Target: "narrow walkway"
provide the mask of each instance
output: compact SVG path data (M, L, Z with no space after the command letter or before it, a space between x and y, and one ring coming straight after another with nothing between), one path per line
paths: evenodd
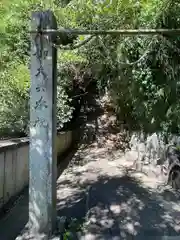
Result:
M16 238L24 228L27 223L28 219L28 189L25 189L22 194L17 200L13 208L11 208L9 212L7 212L4 216L0 218L0 239L3 240L15 240Z
M180 236L180 199L178 194L169 189L161 187L161 179L152 172L152 174L145 174L137 171L131 167L135 153L130 152L125 155L119 150L113 151L109 151L107 146L99 147L95 144L91 144L80 148L71 159L71 166L67 168L57 180L57 197L58 201L57 206L59 216L66 216L81 219L84 225L84 235L86 240L98 240L102 239L125 240L135 239L139 240L150 239L162 239L163 236ZM19 200L14 208L4 218L0 220L0 239L5 240L14 240L24 227L27 221L28 197L26 192Z
M120 151L109 151L107 145L99 149L95 144L81 149L74 157L74 161L77 165L70 169L58 179L57 186L58 203L59 215L65 215L70 217L85 218L85 239L112 239L116 240L131 239L144 240L145 238L152 239L162 239L163 236L180 236L180 201L179 194L175 193L170 189L162 187L162 179L158 177L152 168L152 172L147 174L139 172L132 168L134 153L128 151L125 155Z

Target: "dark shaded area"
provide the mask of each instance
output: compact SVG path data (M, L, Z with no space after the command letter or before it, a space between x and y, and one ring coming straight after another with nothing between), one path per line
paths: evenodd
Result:
M28 221L28 206L29 202L28 195L28 188L27 188L17 196L14 202L9 202L4 208L4 212L0 214L0 239L5 240L14 240L21 232L25 227Z
M175 189L180 189L180 150L176 147L178 146L169 146L167 150L166 155L168 162L168 184L169 184Z
M73 142L73 143L70 148L71 149L69 149L65 152L57 157L57 178L59 178L59 177L68 166L72 158L76 152L78 147L78 142Z
M22 197L28 193L28 186L24 188L20 193L15 196L11 197L11 199L4 205L3 206L0 210L0 219L1 219L6 215L7 215L11 208L12 209Z
M78 112L75 112L74 118L73 125L72 124L73 129L77 129L74 141L79 143L80 144L84 144L86 145L92 143L96 139L98 131L98 122L97 120L99 116L101 116L104 111L98 101L98 96L91 93L88 94L81 97L83 98L80 101L80 105L75 109L78 109Z
M89 212L88 214L92 221L87 228L87 232L93 235L97 239L144 239L144 237L150 237L153 239L159 239L160 236L179 236L180 232L176 228L178 224L168 210L163 205L163 200L167 200L170 202L177 201L177 196L168 190L158 194L142 187L140 182L133 178L125 174L123 177L114 177L102 176L96 181L77 186L70 180L67 182L61 182L62 185L67 184L73 188L78 188L79 192L68 199L66 199L64 205L59 205L59 210L58 212L59 216L64 215L68 217L78 218L81 222L87 215L86 208L86 196L85 191L88 185L90 185L89 196L89 204L88 208ZM161 201L158 197L162 197Z
M166 176L167 174L167 183L173 187L175 190L180 189L180 151L176 145L176 144L173 145L169 145L166 150L165 154L165 158L158 161L158 164L162 164L166 163L166 164L162 166L164 166L164 170Z

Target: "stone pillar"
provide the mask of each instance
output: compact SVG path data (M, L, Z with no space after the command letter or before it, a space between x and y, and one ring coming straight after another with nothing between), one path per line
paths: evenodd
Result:
M49 35L41 34L31 33L31 80L30 103L30 138L29 161L29 221L30 231L36 234L42 233L50 236L56 224L56 175L57 169L56 164L57 158L55 149L56 129L56 98L57 80L56 76L57 62L57 52L52 43L56 37L52 34L47 34ZM56 19L50 10L45 12L36 12L32 14L31 26L31 30L52 29L57 29Z

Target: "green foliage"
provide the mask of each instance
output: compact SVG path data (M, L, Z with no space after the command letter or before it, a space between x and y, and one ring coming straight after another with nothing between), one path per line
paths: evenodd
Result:
M72 99L75 94L74 86L84 86L88 82L90 77L97 82L98 89L102 92L106 89L110 91L113 103L119 118L128 122L147 131L163 130L169 132L179 132L178 128L180 121L179 86L180 86L179 77L179 73L180 38L172 36L143 37L137 36L133 37L115 36L101 36L94 39L79 49L71 51L60 51L58 59L58 89L57 108L58 129L62 128L64 124L71 120L73 109ZM139 1L135 0L107 0L103 1L85 0L87 1L77 0L45 1L23 0L24 1L10 0L2 0L0 4L0 70L1 112L0 129L10 129L13 131L20 129L25 132L28 122L28 97L29 77L27 68L29 60L29 36L27 32L29 25L30 12L39 9L46 9L51 8L54 12L57 18L59 27L91 29L104 29L137 28L141 27L152 28L179 28L180 22L180 5L178 0L143 0ZM85 39L82 35L73 42L78 43ZM131 62L136 62L146 52L145 56L137 64L128 64ZM15 100L17 104L14 106Z
M61 130L63 127L65 123L69 122L69 119L70 121L72 117L73 107L70 106L71 98L70 100L67 94L62 86L58 86L57 89L57 130Z
M55 7L60 6L58 1L55 5L52 0L45 3L41 1L26 0L20 1L14 0L10 1L1 1L0 6L0 85L0 135L3 136L18 135L28 134L29 114L29 88L30 78L28 66L29 64L30 39L30 35L28 34L30 15L32 11L51 8L54 12L60 16L65 11L61 7L56 11ZM66 76L62 76L63 71L66 71L70 64L76 60L80 59L80 57L73 53L67 54L61 55L60 54L61 68L58 80L57 97L57 126L58 130L63 128L64 124L68 122L72 117L73 108L70 104L71 100L67 94L66 89L70 89L72 78L68 80L68 73ZM71 62L68 60L71 59Z
M109 88L114 104L115 109L120 118L132 124L136 127L142 128L147 131L154 131L161 130L169 132L179 132L179 94L179 50L180 43L178 37L169 36L143 37L116 37L109 36L100 38L84 49L87 54L88 60L94 64L98 64L98 70L94 72L98 83L98 87L102 89ZM111 8L106 15L102 6L98 16L98 25L94 17L84 25L89 27L93 25L94 28L135 28L139 27L160 28L177 28L179 25L179 18L180 6L178 1L165 1L152 0L150 1L141 1L138 5L138 1L113 1ZM136 64L127 64L138 61L146 51L144 58ZM93 1L88 1L91 11L96 8L89 3ZM118 26L120 21L121 26Z
M131 38L130 40L121 43L121 51L127 62L132 62L138 60L148 47L149 50L144 59L137 64L130 67L125 67L113 82L114 83L112 90L114 102L119 114L127 120L130 118L133 122L133 123L147 131L155 131L160 130L168 132L178 133L180 120L179 115L179 79L180 70L179 65L179 49L180 43L177 37L169 36L163 36L150 39L136 37L136 39ZM169 1L162 1L160 6L158 5L159 1L155 1L152 5L147 4L142 10L142 14L140 20L142 22L141 26L143 25L164 28L177 28L178 17L177 17L180 11L180 5L175 1L172 6ZM147 47L147 42L152 41L152 45ZM148 11L149 9L150 18L148 18ZM163 13L158 11L163 9Z
M3 72L0 77L0 134L4 135L8 134L9 135L22 135L23 133L27 133L28 129L27 129L29 114L28 94L29 88L29 70L22 64L17 64L17 65L9 67L8 70Z
M64 240L71 240L75 238L74 235L75 234L78 232L82 231L83 229L83 221L84 219L79 220L77 219L68 219L70 220L67 227L66 228L64 232L62 237L63 239Z

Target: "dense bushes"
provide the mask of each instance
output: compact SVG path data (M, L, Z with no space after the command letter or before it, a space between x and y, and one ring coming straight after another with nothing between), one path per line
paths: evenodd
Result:
M151 39L136 37L135 41L132 38L125 41L121 47L121 52L123 49L123 55L127 57L126 61L131 62L138 60L142 56L143 52L148 51L144 58L139 63L132 66L125 66L121 65L122 69L121 74L118 74L113 80L114 87L112 87L113 96L118 112L127 119L128 116L137 126L142 128L147 131L155 131L159 130L167 132L179 133L179 122L180 124L179 111L180 107L179 100L179 80L180 72L179 63L180 59L179 55L180 51L180 44L178 36L158 36ZM158 5L154 5L158 10L163 9L158 15L154 10L154 16L150 19L143 15L146 11L142 7L142 15L140 19L140 25L146 25L153 26L157 28L177 28L179 19L178 15L180 11L180 5L177 1L173 1L172 4L168 1L164 1L160 9ZM149 45L146 43L147 41L152 43Z
M0 90L0 130L2 135L11 135L9 136L18 135L24 135L27 131L28 120L29 112L28 100L29 92L29 72L26 66L22 64L18 64L16 65L10 66L7 70L2 73L0 79L1 79Z
M112 100L116 111L119 117L127 122L133 127L140 128L148 132L159 131L178 133L179 131L180 116L179 111L180 107L179 100L179 78L180 74L179 63L180 44L178 36L171 36L155 36L115 37L109 36L105 37L101 37L90 46L85 49L88 59L99 66L98 71L95 70L98 86L103 90L105 85L111 93ZM92 24L96 28L132 28L147 27L152 28L178 28L179 24L179 19L180 5L178 1L165 1L152 0L150 1L118 1L114 2L115 7L107 10L106 6L102 4L100 8L99 18L95 24L94 17L88 27Z
M72 118L73 106L71 99L78 93L77 89L80 88L84 90L90 79L94 79L101 94L107 88L111 94L115 110L119 117L134 126L149 131L162 130L168 132L178 132L180 120L179 85L179 78L180 74L179 70L180 38L176 36L156 36L142 37L105 36L101 37L96 37L87 44L79 49L71 51L60 51L58 62L58 107L57 111L58 125L59 130ZM29 55L29 37L27 33L29 16L30 11L42 8L46 9L50 6L45 3L41 6L39 1L28 0L20 1L15 0L11 1L2 1L0 11L1 15L0 28L1 35L0 54L0 132L5 131L9 133L18 131L25 132L28 125L28 99L29 77L28 69ZM72 0L70 1L49 1L51 5L51 9L55 12L59 26L90 29L109 29L146 27L153 28L179 28L179 21L180 5L178 1L160 0L139 1L135 0L94 1L94 0L83 1L79 0ZM81 36L75 42L81 41L85 38ZM136 64L128 64L134 62ZM140 57L144 54L143 58Z
M49 7L46 3L41 7L40 5L41 1L29 1L31 0L19 1L14 0L12 1L5 1L1 2L0 15L0 69L0 136L6 137L7 136L23 136L28 134L29 116L29 87L30 81L29 68L29 57L30 43L29 41L30 37L27 31L29 26L29 22L31 11L42 9L46 9ZM57 107L57 126L58 130L62 128L66 122L68 122L72 117L73 106L70 105L70 98L68 97L66 89L70 92L72 92L71 84L70 83L72 79L68 79L68 74L64 75L65 69L71 64L69 58L73 59L73 52L70 56L66 54L61 54L60 59L61 64L58 67Z

